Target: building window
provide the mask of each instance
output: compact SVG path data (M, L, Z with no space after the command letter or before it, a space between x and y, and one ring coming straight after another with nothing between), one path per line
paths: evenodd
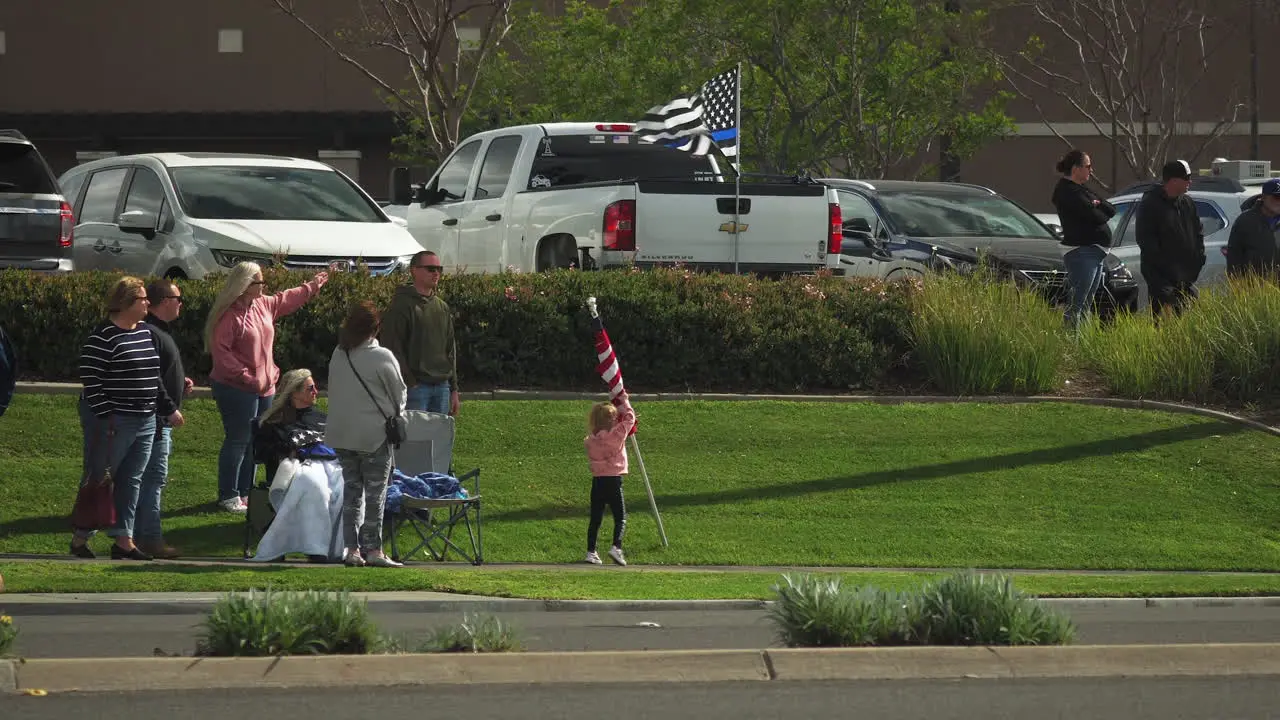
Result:
M460 49L464 51L471 51L478 50L480 46L482 37L480 28L455 26Z
M231 29L220 29L218 32L218 53L243 53L243 33L241 29Z

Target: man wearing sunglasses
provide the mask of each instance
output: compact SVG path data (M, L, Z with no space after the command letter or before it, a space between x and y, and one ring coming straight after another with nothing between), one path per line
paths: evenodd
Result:
M150 327L160 359L160 378L166 393L180 410L183 398L192 392L194 382L186 376L179 348L171 333L170 327L180 314L183 300L180 289L171 280L162 279L151 282L147 289L150 304L145 321ZM171 426L158 415L155 436L149 461L143 473L136 519L137 546L144 552L160 559L172 559L178 557L178 551L164 543L161 525L161 509L162 493L167 481L169 457L172 449Z
M408 388L407 409L456 415L459 408L459 394L456 373L456 346L453 317L447 303L439 296L438 286L443 270L439 256L432 251L421 251L414 256L410 265L411 283L398 288L387 310L383 315L379 343L395 355Z

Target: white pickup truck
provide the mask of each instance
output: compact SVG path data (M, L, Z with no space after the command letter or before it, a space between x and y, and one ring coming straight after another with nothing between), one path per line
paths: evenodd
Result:
M603 268L632 264L639 266L680 263L693 268L770 274L801 273L840 268L841 218L836 191L809 179L774 182L740 181L739 210L735 226L735 183L724 181L711 160L660 145L640 142L629 123L554 123L513 127L476 134L462 141L427 184L410 188L406 172L396 173L388 214L404 217L410 232L423 247L436 251L451 272L538 271L560 267Z

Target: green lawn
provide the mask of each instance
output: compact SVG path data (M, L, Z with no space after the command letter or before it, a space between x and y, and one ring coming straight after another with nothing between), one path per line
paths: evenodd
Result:
M893 406L825 402L648 402L639 404L641 445L671 544L661 548L634 458L626 488L629 504L628 554L635 565L697 564L1120 569L1280 570L1280 440L1239 426L1191 416L1056 404L1028 405L925 404ZM486 555L491 561L561 563L582 559L589 479L581 445L587 402L475 401L463 406L455 466L483 468ZM72 397L23 394L0 421L0 552L65 554L69 535L66 521L79 473L81 440ZM188 426L178 430L166 505L167 539L191 556L238 556L243 526L240 518L213 511L216 454L222 433L212 401L196 400L187 407ZM192 589L203 572L93 569L84 572L139 578L158 572L178 589ZM758 595L777 575L709 581L728 592ZM460 590L503 586L508 576L484 572L453 576ZM558 590L526 579L523 593L608 593L603 584ZM12 592L25 586L15 570L3 570ZM246 571L222 572L217 583L237 583ZM345 577L337 567L307 578ZM700 583L686 575L671 583ZM302 570L277 570L282 579Z

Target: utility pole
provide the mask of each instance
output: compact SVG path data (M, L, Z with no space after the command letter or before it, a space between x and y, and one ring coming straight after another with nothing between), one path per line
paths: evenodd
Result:
M1259 121L1259 100L1258 83L1259 69L1258 46L1258 32L1256 16L1257 0L1249 0L1249 41L1250 63L1250 128L1251 152L1250 159L1261 160Z

